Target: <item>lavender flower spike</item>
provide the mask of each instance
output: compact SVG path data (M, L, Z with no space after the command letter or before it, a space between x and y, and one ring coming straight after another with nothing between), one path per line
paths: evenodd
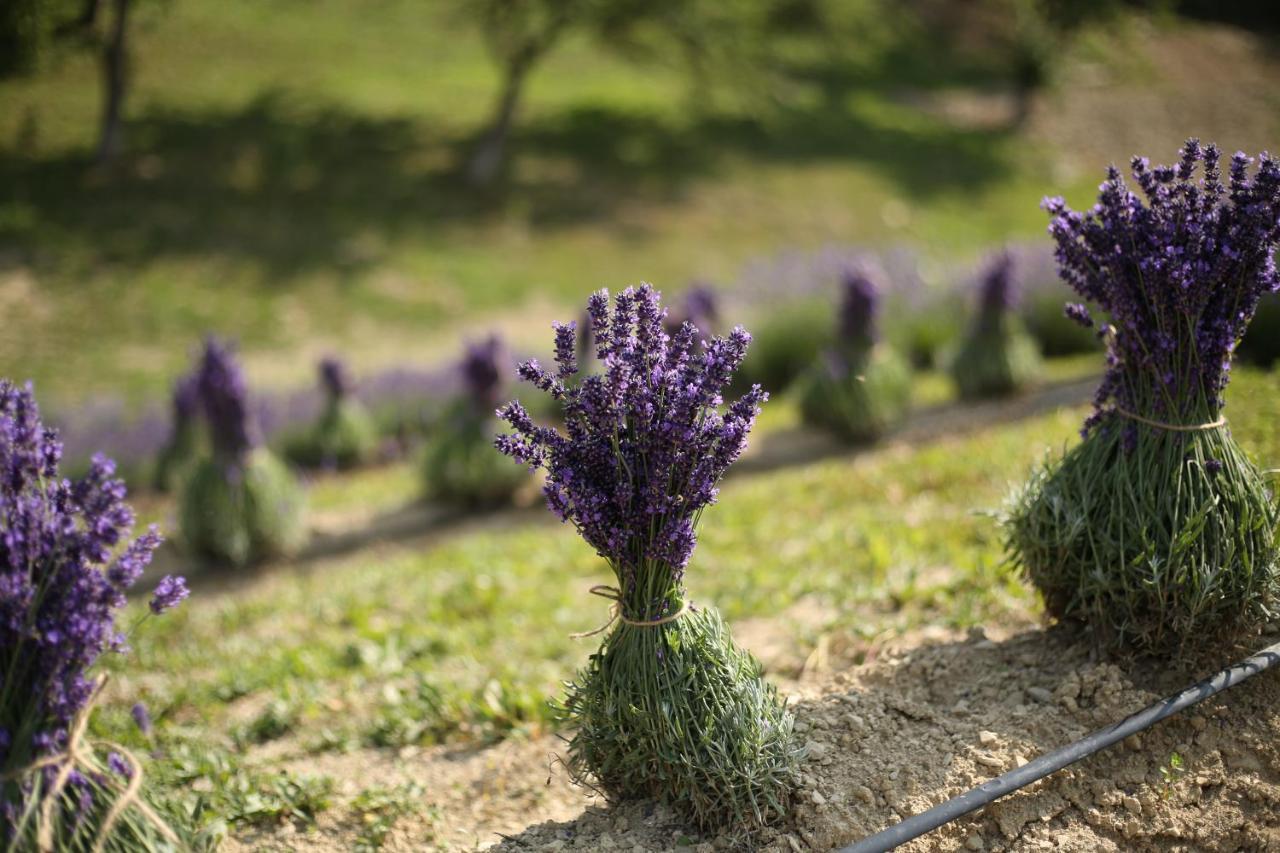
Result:
M184 577L167 575L158 584L149 603L150 612L158 615L175 607L190 595Z

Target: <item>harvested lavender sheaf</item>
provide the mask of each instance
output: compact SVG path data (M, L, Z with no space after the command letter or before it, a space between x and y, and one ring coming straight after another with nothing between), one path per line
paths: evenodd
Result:
M1190 140L1176 165L1152 167L1145 158L1134 158L1131 172L1142 194L1133 193L1114 166L1100 188L1099 202L1085 214L1070 210L1060 198L1046 200L1062 278L1082 297L1110 315L1100 329L1107 348L1107 369L1079 445L1038 472L1010 505L1005 523L1009 553L1042 592L1053 616L1088 622L1106 645L1150 651L1177 650L1239 637L1274 615L1280 578L1275 540L1280 513L1262 475L1232 438L1222 414L1232 355L1261 297L1279 284L1273 255L1280 237L1280 165L1265 155L1252 178L1245 154L1233 156L1226 186L1221 181L1219 151ZM1081 322L1093 319L1074 305L1067 310Z
M1007 251L996 254L989 262L981 277L976 316L950 363L950 372L962 398L968 400L1005 396L1023 389L1036 380L1041 372L1041 359L1035 343L1026 332L1014 311L1019 297L1014 256Z
M817 360L800 382L800 406L805 422L831 431L849 443L861 443L877 440L899 423L905 415L910 398L910 369L888 345L880 342L879 318L882 288L868 268L852 267L844 273L843 292L835 344Z
M510 501L515 493L528 479L524 473L506 464L492 452L492 443L501 425L494 414L504 388L504 366L512 361L500 338L491 336L485 340L468 344L457 369L461 391L439 420L428 439L423 468L427 495L437 501L471 508L496 506Z
M319 385L324 396L323 409L309 429L285 443L284 454L294 464L305 468L348 469L368 461L378 449L378 434L373 420L361 402L354 398L355 383L346 365L336 357L323 358L318 366Z
M70 748L76 720L87 711L98 684L93 668L104 654L127 651L127 639L114 620L162 538L154 527L130 541L134 515L111 460L97 455L85 477L72 483L59 475L62 447L55 433L43 425L32 391L0 379L0 664L5 674L0 695L0 771L8 781L0 788L0 836L11 849L36 849L40 829L50 833L56 850L87 850L103 817L121 793L88 770L98 768L98 760L76 759L78 770L58 782L58 770L70 757L59 758L44 769L30 769L35 762L64 755ZM177 604L187 594L181 578L165 577L157 588L158 612ZM141 844L144 830L133 819L117 824L122 837ZM56 801L46 814L43 801L51 797Z
M284 464L262 445L261 432L252 413L244 376L229 347L210 337L201 360L197 379L202 410L207 420L212 453L195 467L184 487L180 509L183 537L190 550L215 560L240 565L291 551L302 541L302 491Z
M172 425L169 439L158 455L153 482L156 491L167 492L175 490L197 460L200 452L201 435L199 429L199 390L196 376L184 376L175 383L172 398Z
M544 491L550 509L573 526L611 567L618 587L596 589L615 602L611 629L560 705L565 720L576 729L568 750L570 772L616 798L651 797L662 798L699 827L728 826L748 831L778 819L788 810L798 753L791 718L751 656L735 646L714 608L692 606L682 580L695 546L700 513L717 498L719 480L746 447L747 436L767 395L757 386L727 406L721 397L747 350L750 336L739 326L727 336L697 343L698 330L687 322L671 337L664 330L659 294L647 284L618 294L611 314L606 290L591 296L587 312L600 373L579 377L575 324L556 324L556 366L551 370L532 360L519 365L519 376L557 400L564 413L565 433L535 423L520 402L508 403L499 413L514 431L496 439L497 448L525 466L546 469Z

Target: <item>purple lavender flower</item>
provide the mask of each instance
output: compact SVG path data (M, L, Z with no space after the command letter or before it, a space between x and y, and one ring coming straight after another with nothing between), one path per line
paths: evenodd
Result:
M883 290L868 267L860 265L847 267L842 276L842 298L839 316L838 343L842 350L865 350L874 345L879 339L878 323L880 306L880 295Z
M660 614L669 603L665 586L657 600L638 600L637 577L656 565L666 567L671 583L678 586L696 542L696 524L703 508L716 500L720 478L742 452L765 393L757 386L725 408L722 394L744 357L751 337L740 327L695 348L693 325L685 323L672 337L665 332L658 292L647 284L619 293L610 316L608 291L597 292L589 302L589 320L603 372L570 383L577 370L562 359L555 374L530 361L519 365L520 376L562 402L567 434L535 424L519 401L507 404L499 413L514 431L495 440L498 449L521 463L548 471L544 491L550 508L563 520L573 523L585 540L612 565L622 585L624 608L639 618Z
M189 596L189 590L186 585L185 578L181 576L166 575L159 583L153 592L149 605L151 612L158 615L175 607Z
M1045 199L1061 277L1086 300L1101 306L1111 315L1108 368L1095 399L1096 412L1085 424L1086 433L1101 423L1112 405L1172 422L1197 422L1220 413L1233 353L1262 295L1280 287L1273 253L1280 238L1280 165L1264 153L1254 176L1247 174L1252 159L1239 152L1230 160L1228 184L1222 184L1219 149L1189 139L1176 166L1152 167L1146 158L1134 157L1131 172L1143 195L1132 192L1115 166L1109 169L1095 205L1084 214L1070 209L1061 198Z
M140 732L144 735L149 735L152 728L152 721L147 708L142 702L136 702L131 709L131 715Z
M335 401L344 399L354 390L354 381L346 365L338 358L330 356L320 360L318 369L321 386L330 399Z
M107 764L111 772L126 779L132 778L133 772L133 767L120 753L113 751L108 753Z
M175 431L190 422L197 416L200 401L198 377L190 375L179 378L174 384L172 396L172 408Z
M247 452L261 444L261 436L256 421L250 413L246 383L242 371L229 347L211 336L207 340L198 373L198 382L202 406L209 423L211 439L215 453L226 461L239 463Z
M94 692L89 670L103 653L122 648L125 640L115 627L115 612L125 604L125 592L138 578L161 539L154 527L134 541L127 540L135 518L125 501L125 484L114 476L114 463L100 455L93 458L88 475L73 484L58 475L62 447L53 431L44 427L30 385L22 388L0 379L0 666L6 674L0 709L0 731L6 733L5 770L65 745L69 724Z
M664 329L673 336L686 321L691 324L702 333L710 333L719 321L719 298L715 288L709 283L700 281L695 283L685 292L680 310L669 314L664 320Z
M1008 251L1001 251L993 256L981 274L979 296L979 322L988 325L995 323L1017 305L1019 293L1014 274L1015 262L1013 254Z
M468 345L459 369L464 389L476 412L491 414L499 402L502 383L502 371L500 365L506 361L506 351L500 339L494 334L485 340Z
M1065 316L1082 326L1086 328L1092 328L1094 324L1091 314L1086 306L1081 303L1069 303L1065 305L1064 312Z

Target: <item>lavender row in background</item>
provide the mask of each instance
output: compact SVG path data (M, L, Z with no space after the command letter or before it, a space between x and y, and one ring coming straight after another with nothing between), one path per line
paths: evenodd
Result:
M132 406L117 398L97 397L50 419L60 431L69 468L75 470L86 465L93 454L101 451L114 459L123 471L135 475L149 466L169 439L173 417L168 403L153 402ZM358 380L354 395L372 412L385 435L396 437L401 433L421 428L442 403L458 390L457 372L452 365L425 367L397 367L373 373ZM323 391L315 386L276 392L253 392L250 405L268 443L275 444L309 426L319 415L323 402Z

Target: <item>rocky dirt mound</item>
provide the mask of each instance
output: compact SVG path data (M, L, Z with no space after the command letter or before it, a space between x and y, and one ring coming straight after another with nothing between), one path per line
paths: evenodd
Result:
M571 821L540 823L502 841L500 850L716 850L740 848L780 851L826 850L845 845L1127 715L1190 683L1202 673L1130 668L1093 660L1088 646L1066 632L1030 630L1005 638L931 632L882 649L873 662L794 689L794 708L809 749L792 823L750 842L725 836L703 838L681 826L668 810L653 804L595 805ZM903 848L907 850L1280 850L1280 673L1267 673L1117 746Z

